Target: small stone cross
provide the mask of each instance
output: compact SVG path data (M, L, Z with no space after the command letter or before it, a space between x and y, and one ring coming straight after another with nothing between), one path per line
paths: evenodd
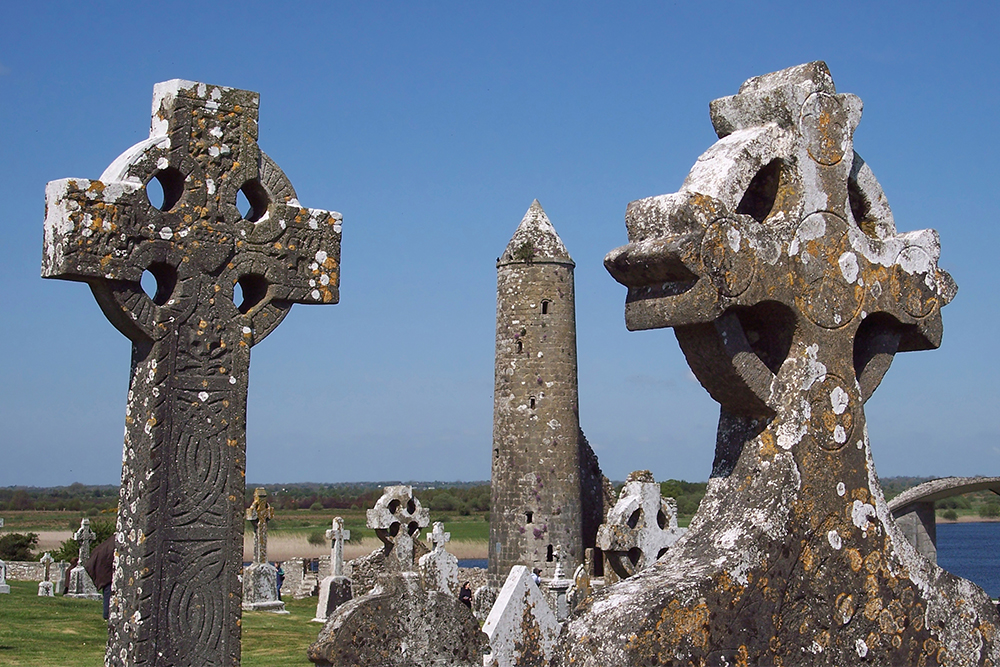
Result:
M84 517L81 521L81 525L74 535L74 538L79 544L78 562L81 567L90 559L91 545L92 541L97 537L90 527L90 520Z
M433 550L443 550L446 548L446 544L451 540L450 532L444 532L444 522L434 522L432 533L428 536L428 540L432 543Z
M326 531L326 538L332 541L331 546L331 558L332 572L333 576L343 576L343 550L344 542L350 540L351 532L344 528L344 521L342 517L335 517L332 522L332 528Z
M118 533L115 596L109 624L108 664L239 664L243 516L247 396L250 350L279 325L294 303L331 304L339 300L341 215L301 206L286 174L257 146L259 97L255 92L174 79L154 86L151 135L116 159L98 180L66 179L48 183L42 276L88 283L105 315L132 343L132 371L126 416L119 523L131 528ZM140 282L146 273L156 280L155 294L147 296ZM191 609L200 609L197 621L189 620ZM237 205L240 192L249 206Z
M387 561L391 568L404 572L413 570L414 541L420 530L429 524L429 510L422 507L412 492L412 487L404 485L385 487L383 494L376 503L375 507L367 511L367 526L375 530L378 537L383 541L387 555L391 552L394 558Z
M275 515L273 507L267 503L267 493L266 489L259 487L254 490L254 499L249 508L246 509L246 519L255 526L254 551L254 562L260 564L267 563L267 524Z
M43 564L45 568L44 573L44 581L49 583L50 579L50 571L51 565L55 562L53 558L49 552L45 552L43 556L41 557L39 562Z
M643 470L630 473L615 505L609 510L605 522L598 529L596 542L614 571L620 578L626 578L651 565L683 534L683 530L678 528L676 502L671 498L662 498L660 488L649 471Z

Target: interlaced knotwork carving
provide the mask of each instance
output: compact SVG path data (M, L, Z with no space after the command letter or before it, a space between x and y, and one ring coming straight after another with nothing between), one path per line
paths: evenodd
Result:
M132 373L128 399L112 617L107 660L111 665L234 665L239 663L246 402L250 350L279 324L294 303L337 303L339 282L340 214L301 207L286 176L256 145L258 95L252 92L176 80L155 86L150 137L122 154L98 180L70 179L48 183L42 276L87 282L108 319L133 342ZM147 297L139 281L147 270L157 281L156 294ZM242 191L252 206L243 216L237 206L237 194ZM154 178L162 186L162 203L150 194Z

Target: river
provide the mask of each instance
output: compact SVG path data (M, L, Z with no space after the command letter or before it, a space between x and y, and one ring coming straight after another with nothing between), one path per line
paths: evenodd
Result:
M1000 522L978 522L974 523L946 523L937 525L937 559L940 566L952 573L972 581L984 589L991 598L996 599L1000 596Z

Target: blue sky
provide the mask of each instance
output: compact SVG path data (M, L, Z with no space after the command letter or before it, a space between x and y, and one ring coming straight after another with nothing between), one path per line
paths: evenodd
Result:
M709 100L732 94L750 77L812 60L826 60L840 91L858 94L866 106L854 143L886 190L900 232L933 227L942 234L942 264L961 286L957 299L944 310L945 341L938 351L900 354L866 409L875 462L881 475L1000 474L997 254L998 239L997 157L999 5L991 3L412 3L167 3L7 3L0 28L0 189L4 238L0 277L0 486L118 482L131 345L104 318L86 285L39 279L45 183L64 177L97 178L117 155L147 136L153 83L177 77L260 92L260 145L289 176L303 204L344 214L341 303L333 307L296 306L281 326L252 352L248 421L248 481L481 480L490 476L496 260L534 197L539 199L576 262L581 422L608 476L621 480L632 469L649 468L658 479L705 480L710 471L719 408L691 376L670 330L627 333L623 320L624 291L601 266L605 253L626 242L623 211L630 200L677 190L696 158L716 140L708 115Z

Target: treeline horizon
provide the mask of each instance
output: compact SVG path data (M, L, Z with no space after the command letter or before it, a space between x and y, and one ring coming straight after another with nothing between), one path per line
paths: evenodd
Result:
M245 499L249 504L257 487L267 489L269 503L279 510L364 509L372 507L386 486L403 484L412 486L422 504L433 511L456 512L463 514L488 512L490 508L490 484L489 480L463 481L390 481L321 483L311 482L279 483L250 483L246 484ZM66 486L41 487L23 486L0 487L0 511L77 511L94 516L114 510L118 504L119 485L87 485L76 482ZM662 495L677 500L679 516L686 517L693 516L705 492L708 482L692 482L671 479L660 482ZM884 495L889 499L909 488L935 477L898 476L881 478ZM625 481L612 481L617 493Z

